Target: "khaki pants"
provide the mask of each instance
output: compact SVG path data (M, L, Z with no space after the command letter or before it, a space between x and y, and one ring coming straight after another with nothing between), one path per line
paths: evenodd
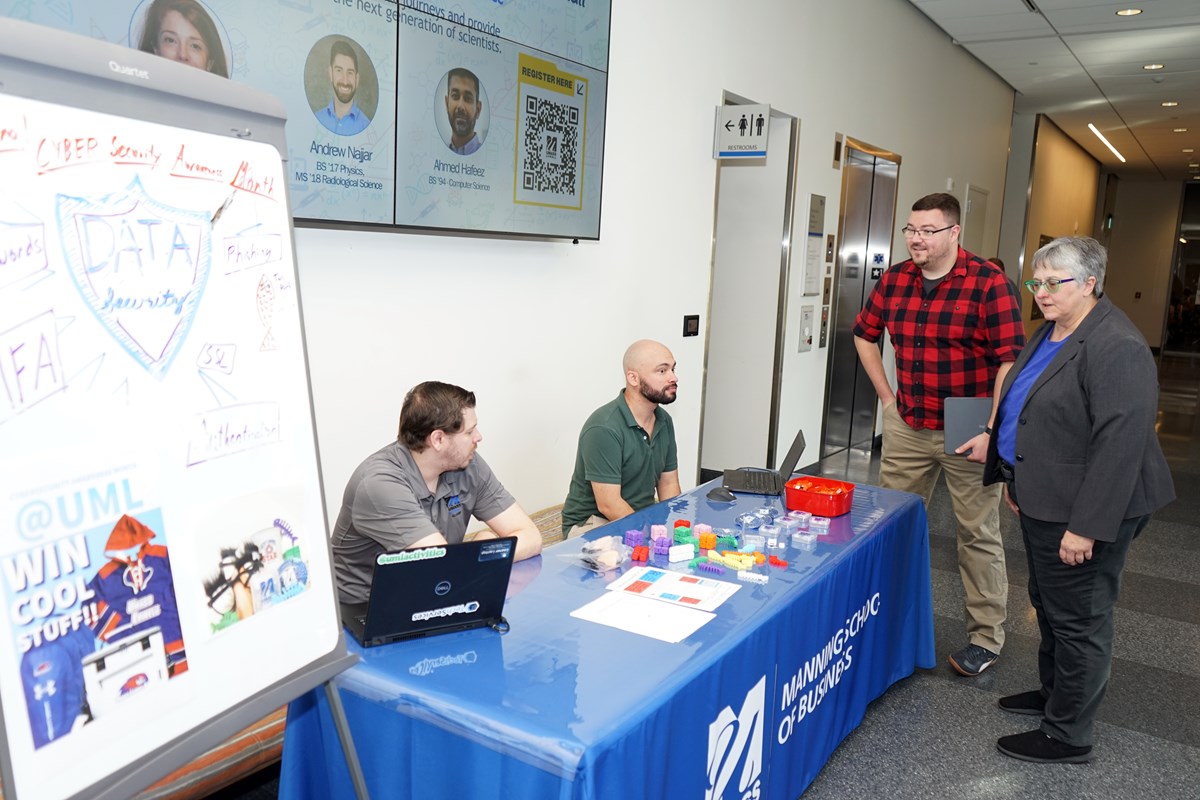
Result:
M599 515L592 515L584 522L574 526L565 534L564 539L574 538L604 525L608 524L609 520Z
M914 430L905 423L893 403L883 409L883 443L880 482L883 487L911 492L923 496L927 507L939 475L944 471L957 523L957 553L965 594L965 612L969 641L997 654L1003 648L1008 584L998 510L1002 486L998 484L982 486L983 465L967 461L964 456L944 453L944 431Z

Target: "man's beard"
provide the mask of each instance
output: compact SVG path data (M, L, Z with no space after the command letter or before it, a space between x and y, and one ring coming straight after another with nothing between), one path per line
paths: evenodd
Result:
M639 388L641 395L648 400L659 405L664 405L672 403L676 399L676 395L667 393L667 389L656 391L648 387L644 384L640 384Z
M474 120L465 115L457 115L451 119L454 134L460 137L466 136L472 132L474 127Z

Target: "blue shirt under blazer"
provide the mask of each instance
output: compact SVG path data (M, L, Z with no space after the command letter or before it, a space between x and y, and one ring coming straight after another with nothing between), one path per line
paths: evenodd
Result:
M1070 532L1099 541L1115 542L1121 520L1155 512L1176 498L1172 479L1155 431L1158 394L1157 371L1152 354L1137 327L1106 297L1102 296L1035 381L1017 418L1013 492L1023 515L1046 522L1065 522ZM1050 322L1038 329L1005 378L1002 399L1039 344L1055 327ZM995 435L989 442L984 478L985 485L1002 481Z

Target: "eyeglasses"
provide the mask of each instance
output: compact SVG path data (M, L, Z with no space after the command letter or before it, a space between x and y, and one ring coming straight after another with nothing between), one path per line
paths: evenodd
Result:
M899 230L905 237L910 239L919 236L922 238L929 238L936 234L953 228L956 225L949 225L939 229L917 229L907 225Z
M1056 293L1062 284L1075 281L1074 277L1062 279L1056 278L1049 278L1044 280L1028 280L1024 281L1024 286L1032 293L1036 294L1043 287L1051 294Z

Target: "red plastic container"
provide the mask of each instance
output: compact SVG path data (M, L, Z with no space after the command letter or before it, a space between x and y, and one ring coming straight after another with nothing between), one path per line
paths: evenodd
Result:
M785 505L790 510L803 510L818 516L835 517L848 513L851 508L854 488L854 484L827 478L804 476L798 476L785 483Z

